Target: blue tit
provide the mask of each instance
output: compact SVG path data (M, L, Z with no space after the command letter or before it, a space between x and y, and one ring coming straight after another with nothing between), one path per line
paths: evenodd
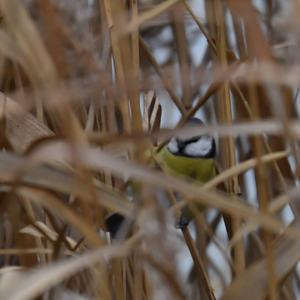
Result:
M215 140L211 135L205 134L194 136L195 137L183 138L173 137L165 147L160 152L158 156L158 160L165 171L169 174L174 176L185 177L186 179L201 183L207 182L216 176L215 158L216 154L216 145ZM186 206L182 211L178 226L181 228L185 228L193 217L191 210ZM203 122L197 118L192 118L185 124L188 126L203 125ZM203 208L198 206L197 209L201 209Z
M216 174L215 162L216 150L216 144L214 138L211 136L206 134L187 138L173 137L166 146L163 147L156 157L156 159L161 167L170 175L174 176L183 177L203 184L213 178ZM106 219L106 227L113 237L115 236L126 219L117 213L114 213ZM188 207L185 207L182 211L179 222L178 227L183 228L187 226L193 217L193 215ZM191 118L185 126L203 125L203 122L197 118ZM197 210L202 210L202 207L197 206Z

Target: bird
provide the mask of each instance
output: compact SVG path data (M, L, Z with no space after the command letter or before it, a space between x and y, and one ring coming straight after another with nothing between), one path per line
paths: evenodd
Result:
M208 134L204 134L185 138L179 137L172 137L168 143L162 149L159 154L158 160L161 164L163 169L170 175L184 177L190 181L202 184L207 182L216 176L216 167L215 163L216 151L216 143L214 137ZM194 216L188 206L185 206L182 210L177 227L182 229L186 227ZM185 127L188 127L200 125L204 125L203 121L199 118L193 117L186 122ZM197 210L201 210L204 208L197 205Z
M215 164L216 150L216 143L214 137L208 134L203 134L185 138L174 136L170 140L156 155L156 160L161 168L169 175L177 177L183 177L188 180L202 184L209 181L216 176L216 168ZM106 227L112 236L116 236L119 229L124 223L125 218L117 213L114 213L106 219ZM190 223L194 216L188 206L187 206L182 209L179 221L176 227L183 229ZM184 126L185 127L204 125L203 121L199 118L193 117L188 120ZM196 209L201 211L204 208L198 205Z

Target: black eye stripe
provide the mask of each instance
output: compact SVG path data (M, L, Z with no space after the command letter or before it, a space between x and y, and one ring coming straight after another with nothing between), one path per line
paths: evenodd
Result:
M196 142L200 139L201 139L201 136L195 136L197 137L193 137L191 138L186 140L182 140L178 139L177 140L178 143L184 145L188 145L188 144Z
M200 139L202 138L200 137L195 137L193 138L192 138L186 141L186 144L188 144L196 142Z

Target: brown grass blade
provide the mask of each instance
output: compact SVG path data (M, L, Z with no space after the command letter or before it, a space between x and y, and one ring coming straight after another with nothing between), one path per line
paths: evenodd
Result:
M57 284L63 280L84 269L92 267L95 263L99 263L99 261L104 261L116 257L121 257L125 256L130 252L132 248L140 239L139 234L126 241L122 244L112 246L108 246L92 251L86 253L78 257L58 262L53 264L33 271L18 278L18 289L10 287L0 290L0 296L2 299L13 300L28 300L40 295L43 292Z
M265 258L251 267L237 279L236 279L224 294L221 300L233 300L242 298L246 300L255 299L265 299L268 289L268 276ZM276 241L273 246L273 260L275 271L275 276L280 283L293 269L300 259L300 244L299 240L292 240L284 235ZM299 228L299 219L292 224L295 228Z

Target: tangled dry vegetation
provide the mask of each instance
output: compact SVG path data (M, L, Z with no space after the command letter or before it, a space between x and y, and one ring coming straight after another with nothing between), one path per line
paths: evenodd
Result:
M299 51L299 25L300 5L298 0L194 0L41 0L0 0L0 86L0 144L1 245L0 254L0 299L114 299L118 300L165 299L299 299L300 220L299 193L300 159L298 145L300 130L298 121ZM187 135L210 132L218 138L218 176L201 187L185 179L169 176L157 167L153 158L162 145L175 134ZM197 215L193 223L185 230L176 229L174 219L184 202L200 202L206 209ZM116 240L105 231L105 218L117 212L127 217ZM205 119L206 126L188 129L182 126L195 114Z

